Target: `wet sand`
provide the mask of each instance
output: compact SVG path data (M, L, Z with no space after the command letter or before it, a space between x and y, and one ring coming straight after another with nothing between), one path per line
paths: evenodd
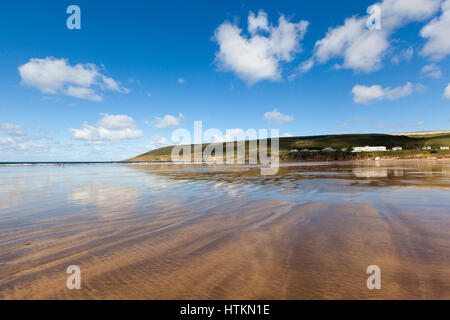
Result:
M130 168L119 167L123 176L115 190L111 183L117 178L113 169L96 177L90 176L76 187L68 186L70 192L62 202L66 214L28 213L20 221L12 214L32 210L35 200L26 203L10 198L3 203L0 219L0 298L5 299L450 299L450 270L449 167L438 164L427 166L413 164L397 166L350 164L341 166L318 164L301 167L291 166L282 169L278 176L262 178L255 169L241 168L189 169L185 170L137 166ZM382 290L368 290L366 286L366 268L370 265L381 266ZM77 264L81 268L82 290L66 289L66 267ZM124 181L134 181L149 178L140 185L123 185ZM68 182L64 179L48 182L53 185ZM39 204L57 211L63 207ZM123 193L136 191L132 196Z

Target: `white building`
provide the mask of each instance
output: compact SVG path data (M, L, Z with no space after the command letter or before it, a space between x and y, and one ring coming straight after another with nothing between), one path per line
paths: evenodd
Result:
M352 151L353 152L383 152L387 151L387 148L384 146L376 146L374 147L368 146L364 147L354 147Z
M449 150L450 149L447 145L446 147L442 146L439 148L442 150Z
M338 150L335 149L330 147L326 147L322 149L322 152L334 152Z
M402 149L402 147L394 147L393 146L392 151L401 151Z
M293 149L288 152L292 153L296 153L300 151L296 149L295 149Z
M430 146L426 146L421 149L425 150L431 150L431 147Z

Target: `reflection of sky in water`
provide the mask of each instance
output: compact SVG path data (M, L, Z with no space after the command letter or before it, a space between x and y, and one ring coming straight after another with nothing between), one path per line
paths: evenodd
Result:
M257 168L228 167L171 169L140 165L70 165L63 168L52 166L20 166L0 167L0 227L23 226L39 220L41 227L56 218L60 222L87 221L104 217L123 217L136 214L149 214L175 208L182 212L185 206L198 206L205 210L223 205L235 206L242 202L257 199L284 199L295 203L318 202L354 202L369 201L378 205L388 205L396 210L413 208L418 212L432 208L447 213L449 204L450 178L450 168L449 164L429 163L400 163L371 165L342 163L326 165L311 165L281 168L279 174L274 176L261 176Z

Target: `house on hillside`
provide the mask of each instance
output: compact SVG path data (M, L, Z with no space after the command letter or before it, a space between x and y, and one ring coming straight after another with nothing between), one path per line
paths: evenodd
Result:
M296 153L300 151L296 149L295 149L293 149L288 152L292 153Z
M425 146L421 149L426 150L431 150L431 146Z
M322 149L322 152L336 152L337 150L331 147L326 147Z
M449 150L450 148L447 146L441 146L440 149L443 150Z
M366 146L364 147L354 147L352 151L353 152L355 153L360 152L383 152L387 151L387 148L384 146L376 146L372 147L370 146Z
M393 146L392 151L401 151L402 149L402 147L394 147Z

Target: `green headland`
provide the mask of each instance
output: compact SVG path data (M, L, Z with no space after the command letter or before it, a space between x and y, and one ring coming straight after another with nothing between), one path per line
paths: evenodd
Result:
M441 147L450 147L450 131L440 131L439 133L433 132L394 134L353 134L289 137L283 137L279 138L279 148L280 160L285 161L310 160L312 161L333 160L361 160L379 157L383 159L450 159L450 151L441 149ZM126 160L128 162L160 162L171 161L171 153L174 146L168 146L149 151L133 158ZM396 147L402 147L401 151L373 152L364 152L356 153L352 152L354 147L363 147L365 146L384 146L390 150ZM246 145L246 157L248 160L249 148L249 141L245 141ZM271 139L268 139L268 153L270 154ZM209 144L202 144L203 151ZM191 145L192 156L194 153L194 145ZM218 143L222 145L225 154L225 143ZM332 152L323 149L330 148L334 149ZM425 147L431 148L424 151Z

